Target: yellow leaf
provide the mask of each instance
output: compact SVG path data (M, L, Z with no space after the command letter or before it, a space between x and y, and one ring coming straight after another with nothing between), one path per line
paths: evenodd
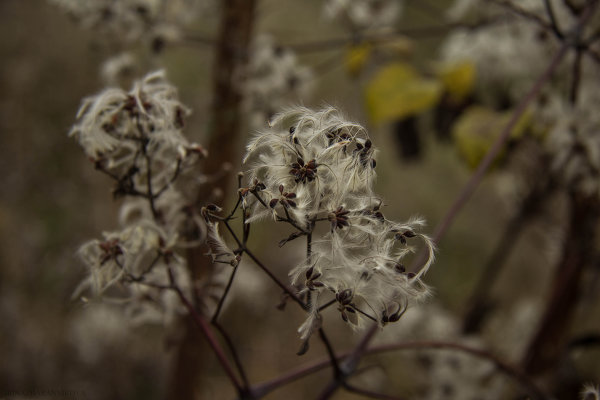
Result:
M371 53L372 49L372 45L369 43L363 43L352 46L348 49L345 55L345 63L346 69L350 75L356 76L362 71Z
M392 63L382 68L368 84L366 90L366 108L373 123L379 123L402 119L408 116L418 114L434 106L439 100L442 90L442 84L436 80L424 78L410 65L403 63Z
M475 80L476 72L474 64L469 61L463 61L440 65L437 70L438 75L443 84L446 91L450 95L453 100L458 101L462 100L472 92Z
M460 154L469 167L473 169L476 168L500 135L512 116L513 111L499 112L493 110L482 106L471 106L461 115L452 128L452 134ZM510 133L510 138L515 139L521 138L530 125L531 121L531 112L526 112L519 120ZM495 162L505 154L502 151Z

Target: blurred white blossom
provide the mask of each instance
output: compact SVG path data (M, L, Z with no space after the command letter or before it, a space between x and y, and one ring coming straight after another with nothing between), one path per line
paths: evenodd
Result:
M210 0L64 0L48 0L65 10L69 14L85 28L92 29L112 41L128 44L135 41L148 39L155 45L159 42L175 41L180 39L180 27L189 23L207 8L212 7Z
M112 57L104 61L101 66L100 71L101 78L104 83L109 86L117 86L121 80L130 76L136 70L136 61L132 54L128 52L123 52Z
M241 72L242 88L244 95L244 107L248 115L250 126L256 129L263 126L267 120L272 117L277 109L306 98L311 90L312 72L308 67L300 65L294 52L286 48L277 45L271 36L265 35L259 35L254 40L251 47L248 63Z
M327 18L339 20L349 24L351 28L355 29L378 28L393 26L401 11L404 0L327 0L324 7L324 13Z

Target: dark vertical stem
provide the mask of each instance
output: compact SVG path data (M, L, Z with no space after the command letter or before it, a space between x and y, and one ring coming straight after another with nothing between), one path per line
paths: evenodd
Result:
M462 331L466 334L471 334L479 331L486 317L493 307L490 298L490 291L494 284L519 237L523 228L526 224L527 220L521 217L521 212L510 220L486 265L477 283L474 291L467 302L468 308L463 321Z
M243 387L242 391L247 391L250 385L246 374L240 359L239 355L231 338L225 329L216 321L216 320L210 321L214 327L218 330L222 337L224 339L229 350L237 370L242 380Z
M208 323L196 310L183 293L179 287L175 284L172 271L168 269L170 282L180 299L187 309L190 315L200 330L207 341L209 342L210 346L217 357L227 375L238 392L239 393L243 393L243 389L239 381L234 372L232 367L224 353L222 348L212 332Z
M551 181L540 175L547 175L547 168L542 168L535 182L533 187L521 204L519 211L513 216L505 228L501 237L486 265L477 283L474 291L467 302L468 308L463 321L463 333L468 334L478 332L487 314L491 311L490 292L513 248L518 241L524 227L539 210L552 187ZM547 160L541 159L541 163L547 166Z
M550 1L551 0L544 0L544 4L546 9L546 12L550 20L552 29L555 34L558 38L563 38L563 34L558 25L552 5Z
M152 160L150 156L147 151L147 147L149 139L147 137L144 129L140 121L139 114L136 119L136 127L142 139L140 143L140 148L146 163L146 171L147 169L146 178L147 188L146 197L148 200L154 220L158 222L159 214L156 208L155 203L155 196L153 191L152 180Z
M237 144L242 121L240 107L242 100L242 94L239 79L239 69L246 64L249 52L249 48L253 25L256 0L222 0L223 13L216 45L216 58L213 71L213 90L211 132L208 146L209 156L205 162L206 172L210 174L222 171L223 164L233 162L239 159L237 152ZM229 187L227 179L221 179L221 189L225 190Z
M582 59L583 53L581 49L577 49L575 55L574 62L573 60L572 76L571 89L570 87L569 99L571 104L575 105L577 104L577 100L581 79L581 75Z
M223 165L239 159L236 144L240 131L240 109L242 98L241 91L234 78L237 70L244 64L247 56L253 27L256 0L222 0L220 3L222 12L218 37L215 46L215 59L213 69L213 85L212 117L209 141L207 147L209 156L204 163L206 175L223 174ZM193 324L188 323L185 336L179 347L177 356L174 361L168 398L179 400L194 399L198 386L198 378L201 374L205 362L202 356L205 352L200 345ZM187 257L188 264L193 281L198 281L207 277L212 266L209 258L203 255L205 249L198 247L189 251ZM226 173L220 181L223 198L227 198L229 177ZM196 204L203 205L209 201L209 191L204 191L198 194ZM194 303L199 305L202 294L194 292Z
M569 193L569 220L564 240L561 259L555 273L545 311L534 335L527 347L522 361L523 369L528 373L545 379L548 385L559 391L557 383L553 378L569 342L569 330L581 289L581 279L585 267L593 263L595 255L596 228L600 217L600 204L594 196L586 196L575 188L570 188ZM586 21L592 16L598 4L598 0L589 0L581 15L579 22L573 30L573 44L578 43ZM581 50L576 48L577 54L574 63L570 98L571 104L575 107L580 79L581 67Z
M322 342L324 343L333 368L334 378L336 380L343 380L344 376L343 371L340 369L334 349L327 337L323 328L319 328L319 335Z
M228 294L235 278L236 273L238 269L239 265L235 267L234 267L227 284L221 297L219 300L216 310L211 320L213 322L217 321Z
M581 289L581 279L584 268L593 261L596 235L596 228L600 215L600 208L596 199L575 194L571 194L569 223L564 241L562 257L556 270L545 312L534 336L528 346L522 361L523 369L530 374L539 375L551 374L558 367L563 353L567 347L569 340L568 336L570 324Z

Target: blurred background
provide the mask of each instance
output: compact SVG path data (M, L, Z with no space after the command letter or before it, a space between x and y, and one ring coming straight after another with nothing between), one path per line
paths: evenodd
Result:
M67 136L82 98L103 89L99 66L116 49L102 41L93 29L84 29L59 6L43 0L4 0L0 2L0 169L3 185L0 202L0 398L30 398L59 398L51 390L73 391L65 397L93 399L171 399L178 382L173 373L186 329L185 321L169 326L146 325L132 326L116 309L96 304L88 307L71 296L87 272L75 254L81 243L115 227L119 203L111 198L111 181L95 170L75 141ZM260 0L257 5L254 34L270 34L276 42L297 50L297 61L311 68L310 93L296 100L307 106L335 105L352 119L366 126L380 151L377 160L377 191L384 200L383 210L387 218L402 221L419 214L429 222L425 232L432 232L473 172L451 139L437 139L433 106L419 117L374 123L366 93L381 65L394 60L413 66L418 71L434 71L446 30L418 30L441 25L450 1L406 1L394 27L412 31L366 61L345 25L325 18L321 0ZM466 339L459 328L475 286L515 210L512 176L497 167L487 177L440 243L437 261L425 279L434 289L434 297L419 310L410 310L405 319L381 332L381 343L428 338L463 341L490 349L513 363L536 327L548 295L560 247L556 239L565 223L564 200L559 195L544 204L541 217L519 226L519 237L492 288L495 310L474 338ZM222 319L238 348L251 382L260 382L327 354L317 339L306 356L295 356L300 344L296 330L304 316L292 307L278 312L280 292L254 265L244 262ZM158 56L149 59L146 42L135 49L144 61L135 72L137 78L156 67L166 67L168 79L178 87L181 101L193 110L185 130L190 140L205 143L210 117L213 53L211 45L196 39L166 44ZM471 397L463 397L447 385L435 397L426 376L416 372L430 367L434 353L419 351L366 358L367 370L356 379L369 387L408 398L512 398L518 392L508 380L490 384L491 371ZM302 255L295 242L281 249L275 244L287 235L285 230L274 230L266 223L255 230L251 245L283 280ZM233 398L235 394L207 348L200 346L192 351L201 362L193 389L199 399ZM600 379L598 346L571 353L561 365L575 384ZM591 284L586 286L586 302L580 302L572 326L571 337L600 331L598 297ZM272 392L267 398L314 399L331 378L329 369ZM186 25L191 37L215 38L219 20L219 7L211 6L196 14ZM336 350L349 349L362 335L347 328L334 311L324 316ZM450 370L465 376L434 379L459 384L476 370L470 358L453 360L448 352ZM252 118L247 116L237 152L253 131ZM302 46L329 38L347 38L337 46ZM399 139L399 131L414 130L418 136L418 152L410 139ZM341 391L334 399L361 398ZM590 270L585 279L591 283L598 274ZM503 389L488 396L499 385Z

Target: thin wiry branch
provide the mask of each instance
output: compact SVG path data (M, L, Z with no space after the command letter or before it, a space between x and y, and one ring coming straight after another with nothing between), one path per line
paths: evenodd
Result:
M439 350L456 351L467 354L477 358L491 362L498 371L515 381L520 386L535 400L548 400L549 398L528 376L518 369L489 352L485 350L473 348L463 344L441 341L413 341L411 342L374 346L365 350L363 355L371 355L395 351L418 350ZM331 366L330 358L326 358L306 365L298 368L269 381L258 384L252 387L251 392L260 396L264 396L269 393L296 380L307 376ZM338 356L338 360L345 364L353 352L348 351L343 353ZM337 382L333 381L327 388L327 391L321 394L330 394L338 388Z
M171 269L168 269L169 277L172 286L194 321L208 342L211 348L217 357L223 369L231 382L236 389L238 393L245 393L246 391L236 375L220 344L214 335L207 321L197 312L195 308L190 302L182 291L176 284Z

